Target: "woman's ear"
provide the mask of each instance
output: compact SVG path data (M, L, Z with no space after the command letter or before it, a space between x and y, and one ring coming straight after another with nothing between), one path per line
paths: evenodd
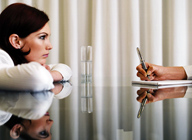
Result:
M20 136L22 129L23 131L23 126L20 124L15 124L11 130L10 131L10 136L14 139L20 138L18 137Z
M21 44L22 45L20 38L17 34L11 34L9 37L9 41L12 46L16 49L21 49L22 48Z

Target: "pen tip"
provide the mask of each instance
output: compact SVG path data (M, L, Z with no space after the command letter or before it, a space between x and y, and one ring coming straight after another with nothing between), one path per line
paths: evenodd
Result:
M137 118L140 118L141 114L140 110L137 115Z
M150 81L150 78L148 74L147 76Z

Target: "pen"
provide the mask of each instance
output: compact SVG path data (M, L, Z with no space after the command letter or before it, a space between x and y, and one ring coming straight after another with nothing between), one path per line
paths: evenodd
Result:
M142 101L140 108L137 115L137 118L141 118L140 117L144 109L145 105L147 101L147 95L146 96ZM150 93L149 91L151 90L149 90L148 89L147 94Z
M141 64L143 69L147 72L147 68L145 64L145 61L142 56L138 47L137 46L137 51L140 61ZM149 75L147 75L148 79L150 79Z

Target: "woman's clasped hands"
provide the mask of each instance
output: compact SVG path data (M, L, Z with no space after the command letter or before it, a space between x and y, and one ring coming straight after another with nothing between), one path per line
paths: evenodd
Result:
M48 65L44 64L42 64L43 68L44 66L46 70L47 69L50 73L51 74L54 81L61 81L63 78L62 74L60 72L56 71L51 71L50 67Z

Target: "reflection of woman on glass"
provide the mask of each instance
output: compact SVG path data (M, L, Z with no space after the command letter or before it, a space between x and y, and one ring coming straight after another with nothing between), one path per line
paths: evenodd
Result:
M35 92L13 91L0 91L0 126L3 125L9 128L10 132L10 136L14 139L20 138L28 140L33 139L45 139L43 138L51 139L51 135L50 130L53 123L53 122L50 118L49 113L47 112L50 107L51 104L54 96L54 93L48 90L46 91Z
M44 116L37 120L29 120L17 117L17 116L12 115L11 119L5 124L10 130L10 136L14 139L16 139L20 137L23 139L28 140L35 139L33 140L42 139L49 139L51 140L51 135L50 130L53 123L53 120L51 120L49 115L48 113L44 115Z
M52 136L50 132L51 127L53 124L53 120L50 119L50 116L48 111L51 105L53 98L53 97L57 99L61 99L65 98L71 94L72 88L71 84L67 82L56 82L58 83L54 83L54 89L50 90L36 92L30 91L6 91L0 90L0 126L4 125L5 126L9 128L10 132L10 136L15 139L20 138L28 140L35 139L51 139Z
M49 38L51 33L48 22L49 20L48 16L44 12L37 9L24 4L19 3L15 3L7 7L0 15L0 76L1 74L0 83L0 88L18 89L39 90L49 89L53 88L53 81L69 80L72 74L71 70L68 66L64 64L46 65L46 60L52 47Z

